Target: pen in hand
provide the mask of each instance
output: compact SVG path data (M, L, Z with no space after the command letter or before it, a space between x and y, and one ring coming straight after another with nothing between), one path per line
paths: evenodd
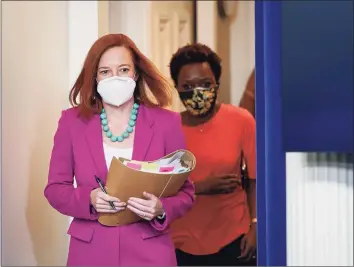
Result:
M95 175L96 182L97 182L101 189L106 195L107 193L100 179L100 178ZM109 201L109 203L112 208L113 209L115 210L116 209L114 203L111 201Z

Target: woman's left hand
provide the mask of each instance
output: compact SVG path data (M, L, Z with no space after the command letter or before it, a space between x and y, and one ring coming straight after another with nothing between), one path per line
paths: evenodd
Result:
M158 216L164 215L164 211L163 206L159 198L149 193L145 192L143 194L146 199L144 199L132 197L127 201L127 208L129 209L140 217L146 220L150 221L154 219Z
M257 243L257 239L256 226L253 224L250 228L248 232L244 235L241 241L241 254L238 258L242 260L245 260L246 262L251 260L251 259L256 257Z

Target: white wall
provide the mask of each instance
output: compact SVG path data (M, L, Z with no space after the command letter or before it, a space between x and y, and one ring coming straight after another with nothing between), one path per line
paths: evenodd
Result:
M197 1L197 41L204 44L209 46L212 49L216 51L217 47L217 12L216 1Z
M141 52L150 58L152 54L152 49L150 44L151 28L151 19L150 15L151 9L151 1L109 1L109 33L122 33L128 35L135 43Z
M47 172L53 136L61 109L67 105L68 68L67 45L67 2L25 2L7 1L2 3L2 58L2 141L3 165L2 186L7 189L2 191L2 264L7 266L52 265L64 265L67 251L66 230L68 220L49 207L43 195L43 191L47 178Z
M2 176L2 142L0 141L0 173ZM0 103L2 103L2 75L0 75ZM2 230L1 232L2 226L2 220L0 220L0 241L2 241ZM2 33L0 36L0 51L2 51ZM0 196L0 214L2 214L2 199ZM1 267L2 263L2 248L0 251L0 267ZM2 5L0 5L0 21L2 21ZM1 141L2 139L2 125L0 125L0 139ZM0 108L0 116L2 119L2 108ZM0 53L0 62L2 62L2 53ZM2 73L2 64L0 64L0 73ZM2 189L1 184L3 183L0 183L0 192L2 192Z
M108 30L104 23L98 28L98 15L104 13L104 5L99 11L97 1L72 1L68 2L52 1L43 2L35 1L8 1L3 3L2 34L2 57L3 68L2 79L2 137L3 169L2 184L6 190L2 191L2 264L8 266L65 266L67 257L68 237L66 233L68 226L68 219L50 207L43 195L43 191L47 181L48 167L54 135L61 110L69 107L68 97L69 91L79 72L89 48L98 37L98 30L102 35Z
M230 26L230 86L231 90L230 99L231 104L238 105L247 83L247 81L255 65L255 27L254 23L255 19L254 10L254 1L237 1L237 7L236 16Z
M287 256L288 266L353 266L353 155L316 153L287 153L286 158L287 204Z
M68 13L67 18L67 24L68 34L66 38L67 42L68 74L68 82L66 90L68 93L76 80L82 68L86 56L93 43L99 38L99 33L104 34L108 32L106 21L101 17L101 28L98 23L101 12L105 15L105 5L101 3L101 8L99 11L99 5L97 1L67 1L67 8Z

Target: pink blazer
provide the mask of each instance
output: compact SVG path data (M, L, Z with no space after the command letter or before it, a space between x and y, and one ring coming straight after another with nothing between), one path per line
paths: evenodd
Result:
M49 171L48 182L44 193L51 206L63 214L74 218L67 233L71 236L67 265L74 266L175 266L176 262L174 247L169 234L169 224L176 219L184 215L192 206L194 202L194 188L189 179L184 185L176 196L161 199L167 216L163 225L155 221L144 221L126 226L114 227L105 227L98 223L97 216L90 208L90 192L98 187L93 175L99 176L105 182L107 170L104 154L100 120L99 115L95 115L89 120L84 120L79 117L77 108L72 108L62 112L57 131L55 135ZM142 105L139 108L132 159L137 160L156 160L178 149L185 149L185 144L179 114L158 108L148 108ZM73 179L74 175L77 182L77 188L73 188Z

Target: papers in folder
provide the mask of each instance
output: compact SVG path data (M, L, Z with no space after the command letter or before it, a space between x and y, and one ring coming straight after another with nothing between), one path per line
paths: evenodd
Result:
M108 194L116 197L125 202L131 197L143 198L143 192L147 192L159 197L167 197L176 195L195 167L196 162L195 157L192 153L186 150L178 150L162 158L155 161L145 162L129 160L122 158L113 158L108 172L106 184ZM113 226L131 224L142 219L128 209L124 211L113 214L100 214L99 219L100 223L107 226Z
M186 172L190 170L190 167L187 166L185 167L182 166L181 159L185 152L183 151L179 151L170 157L166 158L163 158L157 161L153 162L141 162L126 160L124 160L123 164L128 167L137 170L150 173L163 173L167 174L167 173L171 174L180 173Z

